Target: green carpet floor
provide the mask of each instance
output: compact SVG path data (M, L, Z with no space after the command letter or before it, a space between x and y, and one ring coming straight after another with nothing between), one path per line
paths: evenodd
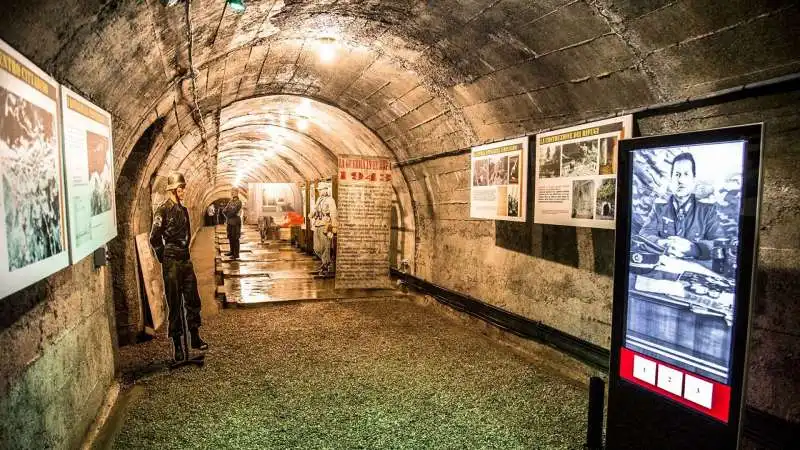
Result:
M121 449L187 448L214 449L320 448L471 449L475 448L580 449L585 435L586 389L544 371L504 347L428 308L405 300L374 300L339 303L326 302L297 304L263 308L225 310L202 329L211 346L204 368L187 368L145 376L131 375L148 365L166 358L170 348L165 337L122 349L122 367L128 378L144 390L129 406L113 447Z

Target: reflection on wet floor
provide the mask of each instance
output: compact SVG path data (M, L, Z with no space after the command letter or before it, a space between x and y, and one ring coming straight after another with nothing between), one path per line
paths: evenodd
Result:
M320 263L287 241L271 240L261 243L259 234L255 226L244 225L242 231L239 260L234 260L224 254L230 249L224 225L216 227L215 239L216 251L216 270L223 280L223 284L218 287L218 293L224 294L226 303L237 305L250 305L301 300L312 300L396 296L403 296L400 292L392 290L367 290L357 289L335 290L334 278L320 278L315 276Z

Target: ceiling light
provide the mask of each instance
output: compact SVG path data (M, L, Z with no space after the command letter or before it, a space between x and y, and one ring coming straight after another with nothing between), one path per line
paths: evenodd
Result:
M170 7L174 6L178 4L180 0L162 0L162 4L165 6Z
M320 39L319 50L320 60L324 63L330 63L335 59L336 55L336 50L335 46L336 40L331 37L325 37Z
M309 124L307 119L301 119L297 121L297 125L300 130L303 131L307 130Z
M245 11L246 7L244 3L244 0L227 0L227 4L233 11L238 12L240 13Z

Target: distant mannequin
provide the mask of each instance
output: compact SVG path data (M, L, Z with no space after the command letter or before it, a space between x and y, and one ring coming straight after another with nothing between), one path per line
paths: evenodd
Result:
M338 217L336 204L330 193L330 188L324 185L320 190L320 196L316 202L312 216L312 224L314 228L314 251L321 260L322 264L319 269L320 276L329 276L333 271L331 256L331 245L338 226Z
M231 251L225 254L235 259L239 259L239 253L241 230L241 221L240 212L242 208L242 203L238 197L238 189L234 187L231 191L231 199L222 211L226 219L226 229Z

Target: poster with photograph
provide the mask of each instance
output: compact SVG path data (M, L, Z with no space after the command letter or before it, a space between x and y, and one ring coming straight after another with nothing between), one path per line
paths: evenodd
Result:
M632 116L628 115L544 133L537 134L534 212L534 223L613 229L615 225L617 154L619 140L632 136Z
M69 220L69 237L71 261L75 263L117 236L114 185L114 173L111 122L111 115L62 85L61 94L61 109L63 120L64 155L66 175L67 208Z
M526 218L526 200L528 137L516 139L474 147L471 152L470 191L470 217L475 218L524 222Z
M63 177L58 122L58 84L51 78L4 42L0 40L0 212L2 216L0 223L0 298L32 284L67 266L69 261L66 233Z

